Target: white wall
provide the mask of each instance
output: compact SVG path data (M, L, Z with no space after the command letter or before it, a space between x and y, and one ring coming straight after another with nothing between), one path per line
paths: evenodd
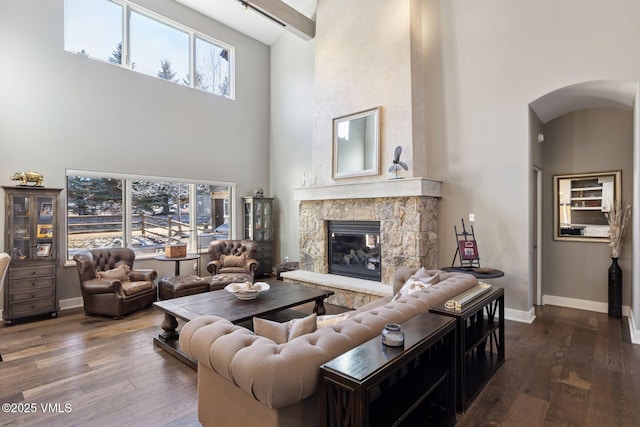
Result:
M293 200L293 188L301 185L303 170L308 181L312 166L311 151L314 121L313 117L315 41L305 41L291 34L285 32L271 48L271 130L270 175L272 194L278 215L275 263L280 263L285 256L291 261L299 261L298 231L299 227L299 203Z
M63 0L47 0L38 2L0 1L0 48L3 58L0 74L0 185L15 185L8 179L14 171L34 170L44 174L46 187L65 187L65 168L237 182L236 199L252 194L254 187L261 186L269 194L269 51L268 47L169 0L139 0L140 5L236 47L236 100L225 99L74 54L63 50ZM61 269L59 291L61 300L80 296L76 267ZM162 272L170 273L171 266L145 261L141 266L152 265ZM239 208L235 216L237 231L241 231L241 218ZM4 203L0 209L0 226L4 227Z
M540 153L530 151L530 127L529 104L543 95L567 85L594 80L616 80L637 82L640 75L640 58L629 54L635 51L640 32L636 19L640 14L640 3L634 0L617 0L607 3L606 14L599 2L576 0L534 2L523 0L422 0L424 71L425 120L429 122L424 131L427 138L424 151L414 155L427 157L429 178L444 181L444 196L440 205L439 262L443 266L449 263L456 249L453 227L470 213L476 213L475 227L482 264L505 270L505 277L491 281L505 287L507 309L527 315L534 304L531 279L533 269L530 201L532 156L539 159ZM405 72L381 74L374 48L380 28L377 20L365 21L390 7L390 3L368 2L368 11L348 7L333 0L324 0L319 3L317 44L324 32L339 31L348 39L349 28L343 23L359 20L357 35L347 47L325 38L320 47L326 55L317 54L315 67L330 70L322 78L340 80L345 64L333 62L318 64L317 57L330 57L332 49L339 58L351 51L357 60L364 51L367 59L353 62L370 65L361 69L367 86L351 85L331 94L315 93L315 127L323 134L313 150L313 168L324 171L322 180L326 181L330 163L330 119L337 111L335 98L344 92L343 106L377 103L388 109L392 107L384 97L390 88L404 87L395 80ZM383 38L396 31L405 39L406 22L407 2L397 2L398 13L389 12ZM298 169L303 163L307 152L292 139L274 139L272 153L281 152L280 144L292 153L288 160ZM297 99L289 104L282 103L278 117L271 115L274 122L297 116L299 109L309 112L310 104ZM272 180L274 192L285 193L298 184L299 173L296 169L288 180L282 172L279 184ZM280 238L289 255L297 246L297 235L290 231ZM387 61L405 61L411 45L398 48L398 55L389 55ZM383 132L390 147L405 137L389 137L389 120L383 120ZM410 124L412 112L399 109L396 113ZM282 219L292 225L295 217L292 207ZM330 7L348 15L340 17ZM361 38L360 33L369 33L371 37Z

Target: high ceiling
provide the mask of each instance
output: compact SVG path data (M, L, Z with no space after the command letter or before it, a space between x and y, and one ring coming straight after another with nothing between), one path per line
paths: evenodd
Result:
M179 3L230 27L259 41L267 45L272 45L280 36L286 30L281 26L251 9L246 9L244 5L238 0L174 0ZM282 1L306 16L312 19L315 12L315 0L282 0ZM280 0L274 0L274 2L280 2Z

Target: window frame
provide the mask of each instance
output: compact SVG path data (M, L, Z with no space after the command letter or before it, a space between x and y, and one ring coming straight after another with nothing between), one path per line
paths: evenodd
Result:
M73 257L69 255L68 188L68 176L80 176L90 178L106 178L122 180L122 207L123 211L122 218L123 247L132 248L133 234L132 224L133 218L132 209L133 205L132 194L132 182L137 181L153 181L169 183L189 184L189 221L191 230L197 230L197 185L222 186L229 188L228 204L229 230L229 239L235 239L235 225L234 216L237 207L235 198L236 186L235 182L204 180L170 177L105 172L81 170L65 169L65 198L64 202L65 208L65 262L71 262ZM188 243L187 250L192 253L206 253L208 248L198 247L199 236L197 232L191 234ZM158 254L154 253L136 252L136 257L140 259L152 258Z
M235 47L229 44L182 24L127 0L105 0L122 6L122 33L121 64L116 64L104 59L85 54L88 58L93 59L133 71L137 71L131 66L130 49L130 19L132 11L145 16L180 31L187 33L189 37L188 47L189 63L189 87L183 84L172 82L181 86L188 87L207 93L231 100L235 100L236 94ZM220 48L229 52L227 60L229 64L229 93L226 95L217 93L200 88L195 85L195 74L196 68L195 48L196 38L199 38ZM79 52L72 52L66 49L66 40L63 47L65 51L79 55L84 55ZM166 80L143 72L138 73L162 80ZM66 20L67 16L65 12L64 14L65 38L66 36ZM65 8L67 7L65 0Z

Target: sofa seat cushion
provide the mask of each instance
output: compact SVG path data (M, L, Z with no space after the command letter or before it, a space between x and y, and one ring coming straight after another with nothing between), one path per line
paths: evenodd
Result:
M122 287L125 295L129 296L137 294L144 291L153 289L153 285L152 282L146 281L126 281L122 283Z

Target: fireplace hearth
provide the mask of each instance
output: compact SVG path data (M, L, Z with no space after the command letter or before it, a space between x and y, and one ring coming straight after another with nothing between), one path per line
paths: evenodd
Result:
M328 221L328 228L328 270L330 274L335 274L349 277L353 277L376 281L381 281L381 264L380 221Z

